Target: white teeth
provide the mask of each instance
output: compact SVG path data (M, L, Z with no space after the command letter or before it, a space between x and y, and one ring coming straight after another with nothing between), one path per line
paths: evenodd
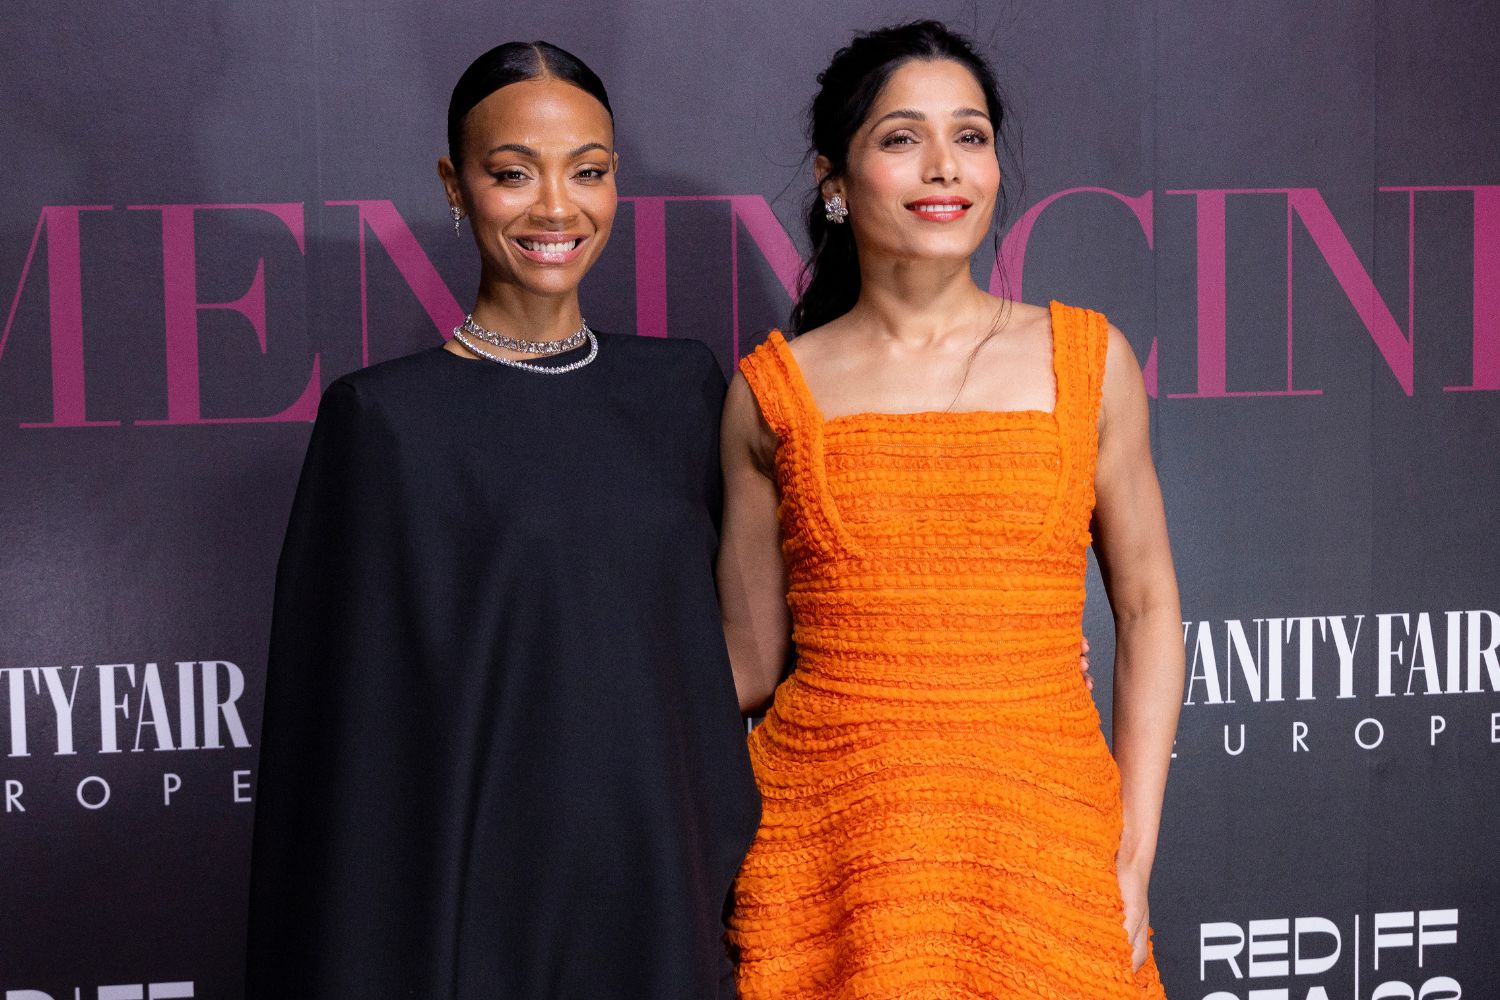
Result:
M524 239L516 240L523 248L533 252L552 254L559 254L568 252L575 248L580 241L576 239L565 242L541 242Z

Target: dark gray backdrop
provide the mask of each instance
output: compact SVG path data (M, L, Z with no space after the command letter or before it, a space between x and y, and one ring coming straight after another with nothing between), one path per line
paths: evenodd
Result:
M1495 509L1500 477L1500 188L1496 6L1479 2L1022 3L618 4L347 2L117 5L22 2L7 9L0 136L0 310L0 998L238 997L261 679L273 565L317 391L345 370L431 345L473 293L473 246L452 236L434 169L450 85L472 56L504 39L546 37L582 54L609 84L620 126L622 208L610 249L585 288L586 314L597 327L703 339L727 366L785 318L805 181L800 122L816 73L853 29L929 14L975 34L1001 71L1021 127L1023 162L1008 164L1010 289L1104 309L1129 336L1157 389L1152 422L1179 570L1190 670L1152 897L1158 954L1171 997L1193 999L1500 996L1500 876L1494 850L1500 819L1500 580ZM1111 628L1096 576L1087 621L1107 719Z

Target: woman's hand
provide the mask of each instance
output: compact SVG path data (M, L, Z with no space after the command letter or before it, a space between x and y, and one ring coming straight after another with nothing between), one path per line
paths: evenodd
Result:
M1149 914L1148 892L1149 874L1133 866L1117 863L1117 872L1124 909L1124 925L1129 938L1132 956L1132 972L1137 971L1146 961L1148 953L1150 919Z
M1090 667L1088 656L1090 645L1086 635L1082 641L1081 648L1080 663L1087 690L1092 692L1094 688L1094 683L1091 674L1089 673Z

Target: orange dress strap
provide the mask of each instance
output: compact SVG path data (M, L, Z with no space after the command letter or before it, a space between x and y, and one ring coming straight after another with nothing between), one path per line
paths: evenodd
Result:
M1098 429L1108 337L1108 320L1102 313L1053 301L1050 305L1053 339L1053 361L1056 392L1054 410L1061 446L1061 465L1057 496L1039 538L1048 540L1060 531L1065 542L1089 544L1088 526L1095 500L1094 475L1098 444Z
M739 367L751 389L766 423L783 443L790 442L798 429L821 421L817 410L790 354L790 348L781 332L773 329L765 342L741 360Z
M861 548L845 529L828 487L824 451L824 420L806 384L789 345L779 330L773 330L765 341L739 363L767 424L778 438L775 461L777 482L782 500L784 550L790 558L796 558L803 549L817 558L836 558L860 555Z

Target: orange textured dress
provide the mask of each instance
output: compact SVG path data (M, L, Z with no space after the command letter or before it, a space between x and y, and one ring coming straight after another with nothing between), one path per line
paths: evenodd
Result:
M875 1000L879 998L1045 998L1051 1000L1164 997L1154 961L1133 973L1114 863L1122 825L1118 775L1078 665L1107 325L1102 314L1052 303L1055 410L852 415L823 419L783 337L775 333L740 366L778 443L775 462L797 663L749 744L763 803L762 825L737 880L730 938L739 953L739 987L744 1000Z

